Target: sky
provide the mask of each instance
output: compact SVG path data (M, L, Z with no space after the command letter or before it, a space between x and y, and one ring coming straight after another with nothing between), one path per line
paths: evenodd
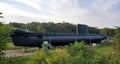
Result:
M116 26L120 26L120 0L0 0L0 12L4 13L2 14L4 17L5 18L0 18L0 22L1 21L4 23L14 22L25 23L34 22L32 21L41 22L47 22L62 23L63 21L68 22L74 24L85 24L89 26L97 27L102 28L106 27L113 28Z

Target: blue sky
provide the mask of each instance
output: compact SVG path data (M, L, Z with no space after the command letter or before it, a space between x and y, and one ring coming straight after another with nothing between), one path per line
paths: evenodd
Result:
M24 23L28 23L33 21L42 22L54 22L56 23L65 21L70 23L77 24L86 24L90 26L93 26L101 28L108 27L113 28L115 26L120 26L120 0L0 0L0 12L2 12L5 18L1 19L0 20L5 23L14 22Z

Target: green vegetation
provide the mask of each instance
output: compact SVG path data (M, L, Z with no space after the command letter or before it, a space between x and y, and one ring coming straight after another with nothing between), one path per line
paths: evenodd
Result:
M24 47L16 46L11 42L10 42L6 44L7 48L6 46L6 50L13 50L20 49L24 49Z
M2 15L3 13L0 12L0 18L4 18Z
M29 62L31 58L31 56L26 56L28 57L20 57L8 58L3 58L0 63L1 64L26 64L26 62Z
M90 34L99 34L100 33L100 29L97 27L88 27L88 30Z
M114 51L112 47L111 46L107 46L105 45L101 47L97 46L99 47L95 47L89 46L84 44L84 42L75 42L75 44L71 44L68 46L69 45L65 46L56 48L53 50L49 50L45 49L44 45L37 53L38 54L36 54L32 56L21 57L9 58L3 59L2 64L22 64L20 63L25 64L119 64L120 62L120 55L119 55L115 52Z
M45 32L60 33L76 33L76 28L77 26L76 25L65 22L61 23L55 23L51 22L45 23L33 22L25 24L23 23L15 23L13 22L8 24L11 25L17 28L21 28L26 30L26 29L30 31L39 32ZM109 36L112 37L115 35L115 30L117 29L109 28L103 28L101 29L97 27L94 27L88 26L88 30L90 34L104 34Z
M31 52L35 52L37 50L37 54L36 54L32 56L17 57L11 58L3 58L5 57L0 58L0 64L120 64L120 27L116 27L115 29L107 28L100 29L96 27L88 27L90 35L92 33L99 34L99 33L107 35L110 37L111 37L112 42L109 44L97 46L93 46L85 45L85 42L76 42L73 44L68 45L61 47L56 48L53 50L48 50L43 46L44 47L39 50L38 49L34 48L30 49L30 47L20 47L14 46L11 42L10 35L15 28L21 28L36 32L45 32L68 33L76 33L76 25L74 25L69 23L63 22L65 23L51 23L53 22L45 23L41 23L35 22L24 24L20 23L16 23L4 24L0 22L0 55L1 55L3 50L8 49L6 50L15 49L22 49L26 48L28 49L28 53Z
M2 50L5 50L6 46L6 43L11 41L10 36L10 35L14 29L12 26L8 25L0 25L0 56L2 54Z
M115 34L115 29L109 28L104 28L100 30L100 33L103 34L110 36L114 36Z
M114 50L112 45L102 45L94 47L96 52L102 55L104 55L111 54Z
M114 45L114 49L116 53L120 54L120 27L117 27L116 31L114 32L116 32L115 36L113 40L114 40L113 47Z
M25 24L21 23L11 23L9 24L17 28L28 29L26 30L37 32L46 32L59 33L76 33L76 25L74 25L69 23L63 22L65 23L52 23L54 22L44 23L33 22Z

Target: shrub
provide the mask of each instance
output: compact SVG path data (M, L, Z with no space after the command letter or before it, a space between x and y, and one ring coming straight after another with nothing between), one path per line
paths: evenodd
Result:
M75 42L75 44L70 44L70 46L66 46L61 48L56 48L53 50L45 50L44 48L40 49L40 51L34 56L32 61L36 62L34 63L43 64L97 64L98 63L100 58L93 48L93 47L83 44L86 42ZM31 61L28 63L33 63Z
M85 46L85 42L75 42L75 44L71 44L69 48L68 46L67 49L70 55L69 62L71 64L97 64L100 58L96 52L95 51L93 47L86 45Z
M103 55L102 54L101 60L100 58L99 64L120 64L120 55L118 54L117 54L111 53L113 54Z
M10 35L14 29L12 26L7 25L4 25L0 26L0 55L1 55L3 50L5 50L6 46L6 43L11 41L10 36ZM0 56L0 57L1 57L2 56Z

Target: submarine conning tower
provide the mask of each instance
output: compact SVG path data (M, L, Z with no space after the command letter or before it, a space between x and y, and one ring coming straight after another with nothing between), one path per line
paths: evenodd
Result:
M81 34L85 35L89 34L88 27L87 25L82 24L78 24L76 29L77 31L76 30L77 34Z

